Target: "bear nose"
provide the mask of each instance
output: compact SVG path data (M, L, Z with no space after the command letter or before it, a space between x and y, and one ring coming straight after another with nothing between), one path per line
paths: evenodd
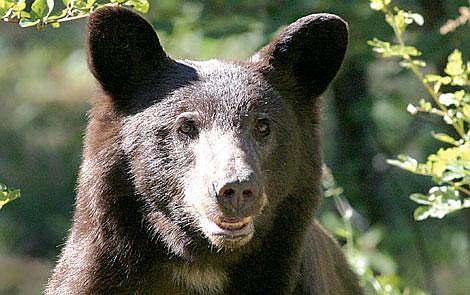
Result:
M226 217L235 217L239 218L249 216L251 215L251 210L257 202L259 198L259 191L257 183L253 180L237 180L225 183L220 189L217 194L217 198L218 202L222 208L224 214L229 215Z

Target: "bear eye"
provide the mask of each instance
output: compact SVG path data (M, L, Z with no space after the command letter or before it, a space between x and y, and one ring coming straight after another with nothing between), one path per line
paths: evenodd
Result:
M180 133L190 136L194 136L196 132L196 129L195 122L191 120L186 121L182 122L178 129Z
M270 134L270 123L268 119L266 118L261 118L263 119L258 119L256 123L256 130L259 135L264 137Z

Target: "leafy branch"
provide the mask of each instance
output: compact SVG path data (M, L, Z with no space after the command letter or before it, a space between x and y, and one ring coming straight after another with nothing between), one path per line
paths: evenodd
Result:
M35 26L39 29L45 28L48 24L55 28L59 27L61 22L69 21L86 17L93 11L104 6L111 6L116 5L129 7L143 13L147 12L149 8L149 4L147 0L112 0L102 3L95 0L62 0L62 3L65 8L59 10L54 13L54 9L55 5L54 0L35 0L31 5L30 9L27 12L27 5L25 0L0 0L0 16L4 22L13 23L17 23L22 27L30 27Z
M0 209L2 209L2 207L11 201L12 201L20 197L20 191L17 189L9 189L4 185L0 183Z
M364 289L366 294L389 295L427 295L424 291L417 289L403 286L402 279L397 275L395 261L385 253L380 250L380 243L384 237L384 233L382 228L375 226L368 229L361 215L353 209L343 194L343 189L337 185L329 167L323 166L322 177L323 196L327 198L333 199L337 210L342 219L340 219L330 212L322 216L322 223L326 225L335 235L345 240L344 252L353 269L357 274Z
M405 43L405 34L408 26L414 23L421 26L425 21L421 15L391 6L391 0L370 0L371 8L384 13L386 21L393 30L397 43L395 44L377 39L369 40L368 44L373 47L373 51L379 53L383 58L396 57L400 59L401 66L412 71L428 93L431 99L421 99L417 106L411 104L407 105L407 111L413 115L420 112L438 116L455 130L457 137L442 133L431 133L434 138L453 147L441 147L436 153L428 156L426 162L420 163L415 159L406 155L399 155L397 160L389 160L388 163L413 173L431 177L436 186L432 187L427 194L414 193L409 197L421 206L414 211L414 219L421 220L431 217L443 218L447 214L470 206L470 96L467 91L470 84L468 77L470 73L470 64L463 62L462 53L456 49L449 56L443 75L431 74L425 74L423 70L427 62L416 58L423 54L418 49ZM444 91L442 86L447 86Z

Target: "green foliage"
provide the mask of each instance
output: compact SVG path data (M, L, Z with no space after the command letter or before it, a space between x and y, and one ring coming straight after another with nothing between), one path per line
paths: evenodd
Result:
M430 96L430 99L421 99L418 106L408 104L407 111L412 114L423 113L439 116L445 124L452 126L455 131L456 135L451 135L444 133L433 133L432 135L435 139L453 146L440 148L437 152L428 156L426 162L420 163L415 159L406 155L399 155L397 160L388 160L388 163L415 174L429 176L437 186L432 187L427 194L416 193L411 195L411 199L420 205L414 212L415 220L421 220L431 217L442 218L451 212L470 207L470 96L467 90L470 85L468 78L470 71L470 64L463 62L462 53L456 49L449 56L443 75L431 74L425 74L422 68L426 66L426 62L414 58L422 54L417 48L405 44L404 35L408 26L413 23L422 25L424 21L422 16L418 14L404 11L396 7L391 7L391 0L371 0L370 8L384 12L387 23L392 27L398 41L395 45L375 38L367 43L384 58L397 57L401 59L400 65L405 68L411 70L418 78Z
M397 267L395 261L388 255L379 248L380 244L384 237L384 229L379 226L374 226L362 232L354 225L354 220L358 218L359 214L350 206L347 200L343 195L343 189L337 186L333 176L328 168L324 167L322 180L323 192L324 196L333 198L341 218L329 212L322 217L322 223L326 225L335 235L345 240L344 251L353 269L359 277L362 287L366 290L366 294L391 295L405 294L408 295L422 295L427 294L421 290L408 288L403 286L402 280L397 274Z
M59 10L53 13L55 5L54 0L35 0L31 5L30 11L26 11L27 6L25 0L0 0L0 16L4 22L18 22L21 27L27 27L36 26L40 28L50 25L55 28L59 27L61 22L82 18L87 16L94 10L103 6L117 5L130 7L140 12L145 13L149 10L149 4L147 0L112 0L102 3L95 0L62 0L62 3L65 8Z
M357 248L392 256L402 286L418 286L439 294L465 294L470 288L468 277L470 253L464 214L442 220L416 223L407 218L416 203L402 200L403 191L427 192L431 186L425 177L412 177L398 169L389 169L383 159L389 154L407 153L422 161L420 151L428 150L436 144L428 132L433 128L438 133L453 134L422 119L423 114L412 116L402 110L410 103L419 106L421 85L411 78L412 73L401 69L397 62L373 58L365 41L375 36L394 44L388 36L393 32L382 19L382 14L373 12L364 0L319 1L217 0L160 0L151 2L151 9L146 17L157 29L161 43L172 57L184 59L233 58L246 59L274 37L281 27L310 12L331 12L341 16L352 25L350 45L343 70L326 99L324 127L325 159L335 173L336 181L345 189L348 200L373 224L382 223L378 230L384 234L376 249L358 241L364 233L354 224ZM54 260L70 226L76 174L79 164L89 99L93 94L93 78L87 69L83 38L70 36L83 36L84 25L71 21L57 30L18 29L16 24L6 25L1 22L0 45L0 113L2 120L0 127L0 175L4 183L16 183L27 202L17 201L0 211L0 265L12 270L1 259L11 256ZM423 10L423 15L436 15L434 22L427 18L422 33L410 32L405 34L416 43L424 54L413 59L425 59L430 67L441 63L442 58L450 53L448 44L467 44L469 24L459 27L451 34L440 36L433 33L445 20L458 17L459 6L468 6L468 0L418 1L400 1ZM0 275L0 293L37 294L40 286L46 283L49 270L42 274L37 268L27 265L34 278L42 278L39 284L32 283L23 272L18 272L17 284L6 282L10 276ZM331 197L322 204L320 216L334 215L339 223L329 229L344 228L342 219L327 211L334 203ZM393 273L393 265L380 261L380 267L386 275ZM61 9L62 1L56 1L51 16ZM378 264L379 259L371 259L371 263ZM32 0L26 0L28 11ZM415 103L408 98L418 97ZM396 152L404 148L410 152Z
M11 201L12 201L20 197L20 191L17 189L9 189L4 185L0 183L0 209L2 209L2 207Z

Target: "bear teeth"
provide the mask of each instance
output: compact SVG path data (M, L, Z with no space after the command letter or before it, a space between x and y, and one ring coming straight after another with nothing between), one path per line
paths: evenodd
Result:
M220 228L228 230L239 230L243 228L251 222L251 218L249 217L244 218L240 220L241 219L237 219L227 218L217 217L215 221L215 222Z

